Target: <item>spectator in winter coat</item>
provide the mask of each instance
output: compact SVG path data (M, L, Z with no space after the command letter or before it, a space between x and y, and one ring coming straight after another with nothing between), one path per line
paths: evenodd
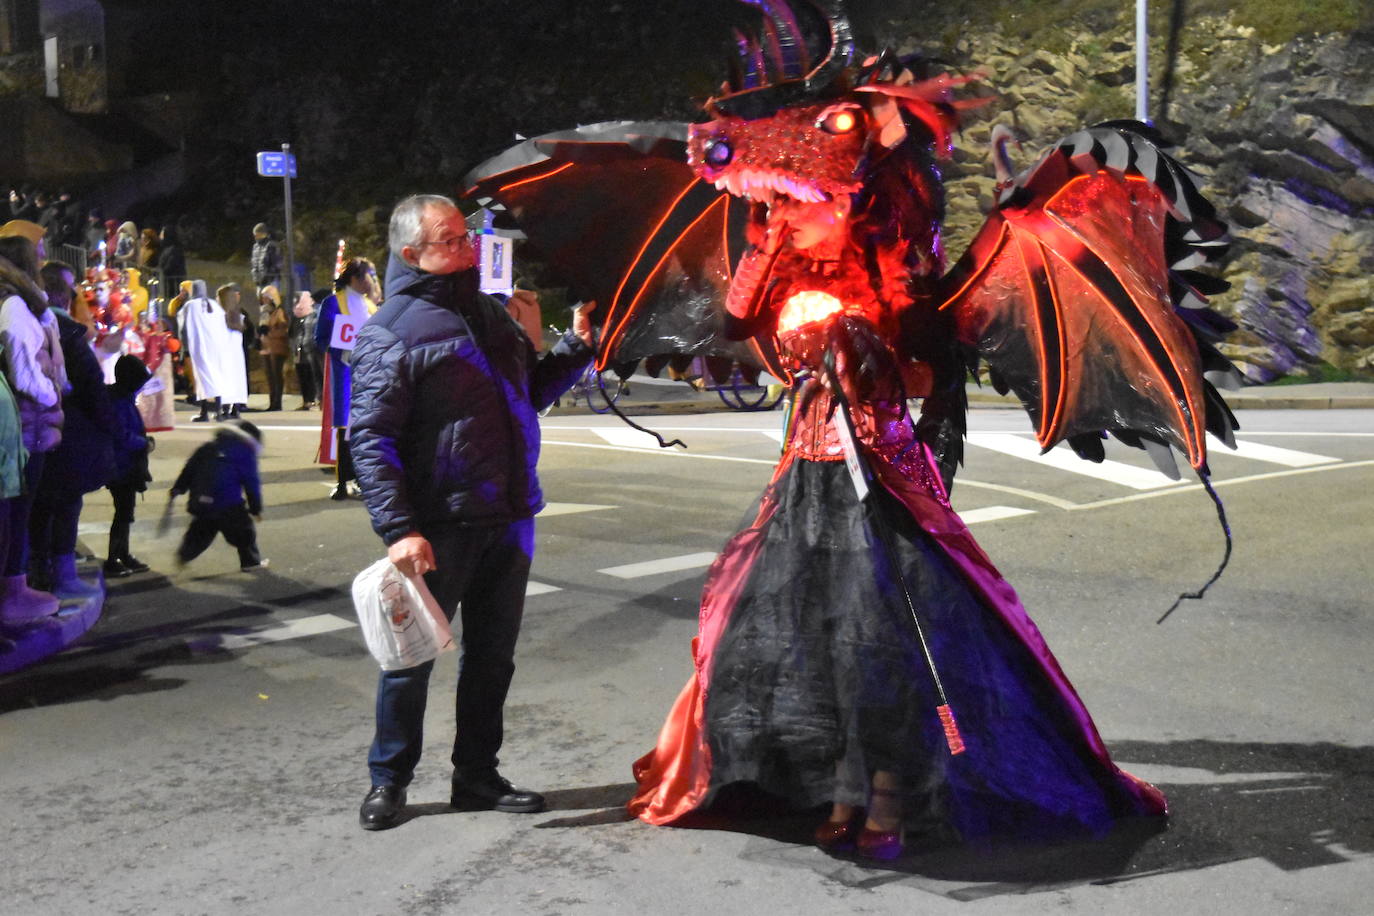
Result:
M105 487L112 470L117 421L107 393L102 368L87 340L87 328L53 307L70 388L63 399L63 427L61 443L47 455L29 518L30 557L29 562L30 582L63 598L90 598L101 594L100 588L77 577L75 549L84 494ZM48 264L44 268L44 275L50 273Z
M138 246L139 242L137 226L132 222L127 221L118 226L112 257L115 267L124 268L137 266Z
M136 261L137 266L149 270L157 269L161 244L157 231L150 228L144 228L140 235ZM170 285L167 289L159 292L165 298L176 289Z
M592 357L590 322L582 311L574 317L574 329L541 358L498 301L479 292L475 254L461 213L448 198L425 194L402 201L391 215L386 303L360 331L353 357L352 437L359 478L374 529L388 546L388 556L404 575L423 575L441 610L452 619L461 605L463 648L458 685L451 800L455 807L525 813L541 810L545 801L539 793L514 787L496 769L503 735L503 706L514 668L513 659L534 543L534 516L544 504L536 473L539 450L538 411L570 387ZM368 759L372 785L359 810L362 829L383 830L399 823L422 744L422 728L432 661L413 668L383 672L378 684L375 735Z
M264 223L259 223L252 229L254 240L250 257L250 269L253 281L258 292L265 286L280 286L282 274L282 259L278 243L272 239L269 227Z
M185 257L179 242L175 228L167 225L162 231L160 238L161 242L158 254L157 268L162 274L165 285L164 290L159 291L159 295L169 295L175 292L187 277Z
M15 500L24 493L24 472L28 455L24 446L17 402L4 373L0 371L0 565L7 559L10 537L10 512ZM37 297L37 288L24 289L27 277L7 261L0 261L0 304L6 301L12 296L19 296L22 302L25 296ZM0 625L9 622L22 622L32 618L23 605L19 606L17 615L13 615L8 605L0 602Z
M92 263L97 264L101 263L101 253L106 241L106 233L103 215L99 210L92 210L88 213L83 235L83 243L88 257Z
M281 411L285 364L290 351L289 342L290 319L282 305L277 287L269 284L261 290L259 300L260 306L258 332L259 344L269 388L269 411Z
M302 291L293 309L289 329L289 339L302 399L301 410L311 410L317 406L321 382L320 356L315 344L315 332L318 316L318 303L329 294L325 289L318 294Z
M112 496L114 507L104 571L107 578L122 577L147 571L149 566L130 553L130 529L134 521L137 494L145 491L151 479L148 456L154 445L152 437L147 435L136 401L139 390L149 381L150 375L145 365L136 357L126 354L115 363L115 382L108 386L109 397L117 419L117 432L113 442L113 460L108 488Z
M11 189L9 195L10 216L14 219L32 221L36 221L40 214L34 193L29 187L21 190Z
M37 287L38 270L36 246L25 237L13 236L0 238L0 336L4 374L16 397L25 450L29 453L24 475L24 493L7 501L8 535L6 554L0 576L0 618L11 621L50 616L57 611L58 601L52 594L31 589L27 580L28 522L34 494L42 476L45 455L57 446L61 438L62 420L61 399L67 385L60 346L57 340L55 317L48 311L45 294Z
M212 440L196 450L184 466L170 492L171 499L186 492L192 521L177 551L176 560L178 567L183 566L209 547L217 533L237 549L241 568L246 571L267 567L268 562L258 551L253 519L260 518L262 508L258 461L262 438L257 426L239 419L220 427Z

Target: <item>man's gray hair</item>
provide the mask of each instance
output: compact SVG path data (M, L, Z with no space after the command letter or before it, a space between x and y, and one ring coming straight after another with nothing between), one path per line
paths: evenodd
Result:
M425 209L431 206L442 206L458 209L457 204L451 199L445 196L432 194L418 194L406 198L396 205L391 216L389 226L389 248L392 254L399 258L403 248L407 246L416 247L421 243L423 234L422 220Z

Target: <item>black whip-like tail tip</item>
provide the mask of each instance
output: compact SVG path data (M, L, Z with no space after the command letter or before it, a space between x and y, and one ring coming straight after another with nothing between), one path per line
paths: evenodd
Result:
M1232 533L1226 518L1224 507L1207 474L1199 471L1199 477L1204 487L1216 506L1218 518L1225 537L1225 552L1220 565L1206 583L1197 592L1182 593L1156 623L1161 624L1176 610L1184 599L1201 599L1210 586L1217 581L1228 564L1232 553Z
M623 413L621 411L603 389L598 390L607 407L620 419L629 426L634 429L652 436L657 440L660 448L668 448L675 445L684 450L688 449L686 443L679 439L666 440L661 434L637 424Z

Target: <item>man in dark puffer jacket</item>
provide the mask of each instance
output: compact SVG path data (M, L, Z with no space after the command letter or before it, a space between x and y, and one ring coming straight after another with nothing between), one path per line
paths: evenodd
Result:
M449 619L462 604L462 656L457 691L457 731L453 754L452 804L464 810L491 809L519 814L543 809L539 793L515 788L496 771L507 695L533 548L533 516L544 506L536 472L540 439L537 413L570 387L592 357L590 324L580 311L569 334L541 358L498 300L478 292L475 255L462 214L450 199L422 194L402 201L391 215L385 304L361 329L352 357L353 380L349 438L357 475L374 529L388 546L389 558L406 575L421 575ZM372 786L360 809L360 826L371 831L396 826L405 807L405 790L418 763L431 662L409 669L382 672L378 688L376 735L368 757Z

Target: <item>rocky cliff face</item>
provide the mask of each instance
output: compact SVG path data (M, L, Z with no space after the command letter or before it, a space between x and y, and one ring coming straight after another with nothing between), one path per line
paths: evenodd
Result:
M1231 224L1236 241L1223 272L1233 287L1213 300L1213 306L1241 325L1224 348L1251 381L1264 382L1325 363L1358 374L1374 374L1374 82L1374 35L1356 32L1297 39L1282 45L1266 45L1228 17L1192 20L1182 34L1166 111L1158 79L1150 108L1165 135L1178 144L1177 157L1204 178L1204 190ZM993 28L967 32L950 47L897 42L902 51L942 55L968 71L982 68L998 100L970 114L955 160L947 171L950 200L949 252L956 257L992 202L992 169L986 146L992 123L1010 123L1024 141L1026 165L1045 147L1088 122L1131 116L1134 108L1134 49L1130 22L1119 22L1106 31L1064 29L1051 48L1027 48ZM1152 48L1152 66L1165 67L1163 39ZM892 23L893 34L901 35L904 23Z

